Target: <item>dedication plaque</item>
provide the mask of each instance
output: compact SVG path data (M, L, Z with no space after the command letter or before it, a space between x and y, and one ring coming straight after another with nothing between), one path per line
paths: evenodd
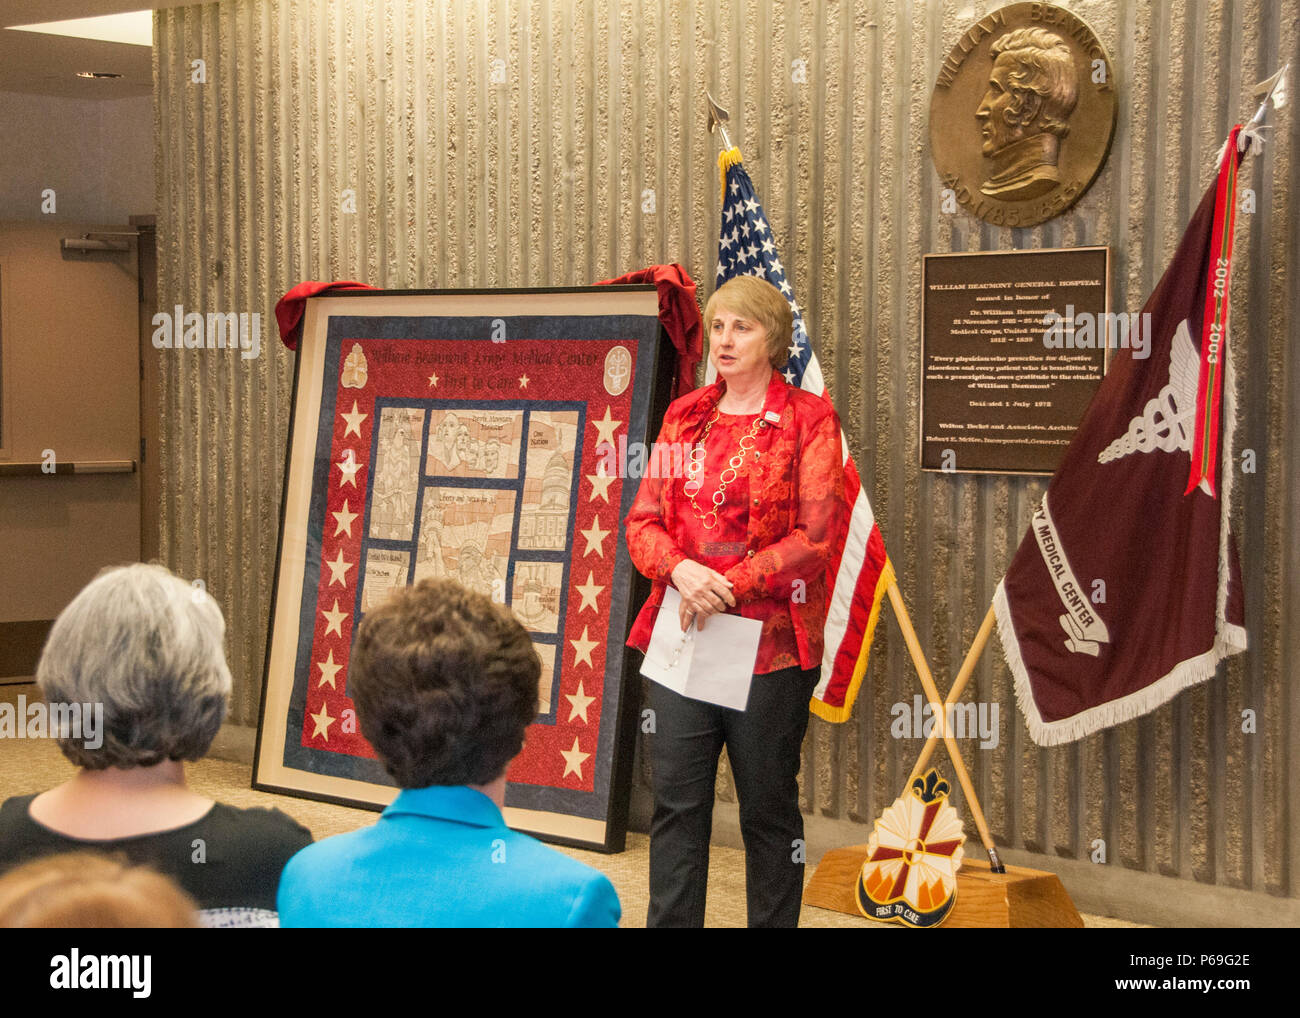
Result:
M1074 13L1047 3L1019 3L993 10L961 35L944 61L932 94L930 113L931 153L943 186L970 213L996 226L1032 227L1065 212L1088 189L1104 165L1114 133L1117 111L1114 71L1107 52L1091 28Z
M1109 247L928 255L923 258L920 457L923 470L1053 474L1106 369L1106 343L1141 343L1142 334L1129 332L1128 316L1108 315Z

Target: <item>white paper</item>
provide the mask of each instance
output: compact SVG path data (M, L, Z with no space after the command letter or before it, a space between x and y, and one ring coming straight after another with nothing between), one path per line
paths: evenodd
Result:
M679 616L680 594L669 585L658 614L641 672L646 677L687 697L742 711L746 709L762 628L762 621L724 614L709 616L702 631L693 626L685 633L681 630Z

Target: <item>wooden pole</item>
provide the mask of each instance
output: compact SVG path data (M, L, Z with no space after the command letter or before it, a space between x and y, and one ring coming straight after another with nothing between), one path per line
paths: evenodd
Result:
M945 701L943 719L947 720L949 708L956 703L972 675L994 626L996 618L994 607L990 605L982 624L972 643L955 681ZM939 741L941 729L936 727L929 737L908 779L908 787L924 771Z
M947 731L943 703L939 695L901 595L896 579L892 579L887 590L901 631L926 695L936 713L934 732L940 732L989 859L993 872L1006 872L1001 863L961 754L951 733Z

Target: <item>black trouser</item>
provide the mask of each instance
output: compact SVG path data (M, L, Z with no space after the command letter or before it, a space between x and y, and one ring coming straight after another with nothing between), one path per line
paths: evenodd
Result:
M808 703L821 670L792 668L754 676L746 711L741 712L686 698L651 681L649 704L654 713L654 733L648 737L655 805L651 827L649 927L703 926L716 772L721 747L725 744L736 786L742 835L745 846L748 926L755 927L796 927L799 917L804 875L803 821L797 800L801 746L809 716Z

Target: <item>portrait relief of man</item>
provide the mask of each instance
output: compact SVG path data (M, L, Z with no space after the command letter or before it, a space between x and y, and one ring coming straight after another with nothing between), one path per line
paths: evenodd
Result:
M1069 131L1068 120L1078 101L1077 69L1071 51L1063 38L1041 28L1014 29L992 43L989 52L994 61L987 88L975 115L980 122L987 172L979 190L986 196L1004 201L1028 200L1046 193L1059 185L1058 161L1060 144Z

